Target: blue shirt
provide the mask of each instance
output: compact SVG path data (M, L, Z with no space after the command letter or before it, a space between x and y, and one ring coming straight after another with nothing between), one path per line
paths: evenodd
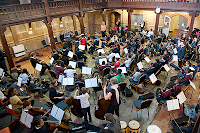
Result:
M51 87L49 93L50 100L51 100L55 97L57 97L57 94L56 89L55 89Z

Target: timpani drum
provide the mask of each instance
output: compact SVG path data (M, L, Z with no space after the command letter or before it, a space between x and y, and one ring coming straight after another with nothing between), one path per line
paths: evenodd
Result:
M162 132L160 128L158 126L154 125L150 125L149 127L148 125L147 132L148 133L161 133Z
M123 133L127 133L127 123L124 121L120 121L121 128L121 132Z
M137 121L133 120L129 122L129 133L140 133L140 125Z

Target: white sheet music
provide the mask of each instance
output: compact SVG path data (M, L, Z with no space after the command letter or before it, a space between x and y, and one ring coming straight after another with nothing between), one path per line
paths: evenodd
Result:
M52 64L54 60L53 56L52 58L51 56L50 63L51 64Z
M20 120L22 124L25 124L26 117L27 113L24 111L23 110L21 116Z
M3 76L3 72L4 73L2 68L0 68L0 76L4 77Z
M72 68L76 68L76 62L72 61L69 61L69 65L67 66L70 66L71 64Z
M180 109L178 99L174 99L172 100L168 100L166 101L167 105L168 112L169 111L179 109Z
M171 71L170 70L169 66L166 64L165 63L164 67L167 72Z
M102 65L102 63L104 60L106 65L107 63L107 59L105 58L101 58L103 59L99 59L99 64Z
M63 78L62 85L74 85L74 78Z
M115 58L120 58L120 57L119 53L115 53Z
M82 74L87 74L91 75L92 73L92 68L86 67L83 66L82 69Z
M22 79L23 78L18 77L18 79L17 86L21 87Z
M179 102L180 104L184 103L187 98L186 97L184 93L183 92L182 90L177 96L178 100L179 98Z
M59 84L60 82L61 84L64 77L64 75L60 74L58 80Z
M79 45L78 49L79 48L81 50L85 50L85 45Z
M85 79L85 86L86 88L97 87L98 86L97 79L98 78L93 78L89 79Z
M104 49L99 49L97 50L98 54L101 52L101 54L105 54L105 53Z
M174 54L177 54L178 52L176 48L174 48L173 52L174 50Z
M178 61L178 56L177 55L173 55L173 61Z
M192 67L190 67L188 68L192 71L194 71L196 70Z
M150 61L149 57L146 57L144 58L147 63L149 63L151 60Z
M127 67L118 67L117 70L120 69L122 70L122 73L127 73L126 68Z
M51 116L55 118L58 108L57 106L53 105L53 107L50 114L51 114Z
M42 67L42 65L37 63L36 62L36 66L35 69L39 71L41 71Z
M59 121L61 121L63 117L64 113L64 111L62 109L58 108L55 118L56 119Z
M154 73L150 75L149 78L151 81L153 85L157 80L157 78Z
M33 120L33 116L27 113L26 118L25 125L29 128L31 128L31 124Z
M72 58L73 58L73 54L75 54L71 51L69 51L68 54L69 57Z
M140 69L144 68L142 62L141 61L137 63L138 68Z
M128 49L126 47L124 50L125 54L128 54Z
M195 91L196 91L196 87L194 83L190 80L189 81L191 86L192 86Z

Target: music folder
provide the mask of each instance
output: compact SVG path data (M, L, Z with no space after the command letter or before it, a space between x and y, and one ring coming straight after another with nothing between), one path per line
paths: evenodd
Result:
M151 80L152 84L155 84L158 79L157 78L154 73L150 75L149 78Z
M174 99L172 100L168 100L166 101L167 105L168 112L169 111L179 109L180 109L179 103L178 99Z
M122 70L122 73L127 73L126 68L127 67L118 67L117 70L120 69Z
M79 45L78 49L79 48L81 50L85 50L85 45Z
M187 98L186 97L184 93L183 92L182 90L177 96L178 100L179 98L179 103L181 104L185 102Z
M167 72L171 71L170 70L169 66L166 64L165 63L164 67Z
M27 113L24 111L22 111L21 118L20 117L20 122L26 126L26 127L31 128L31 123L33 120L33 116L28 113Z
M97 78L93 78L89 79L85 79L85 88L87 88L98 87Z
M69 61L68 67L69 66L70 66L71 64L72 68L76 68L76 62L72 61Z
M190 80L189 81L191 86L192 86L195 91L196 91L196 87L194 83Z
M75 54L71 51L69 51L68 54L69 57L72 58L73 58L73 54Z
M115 53L115 58L120 58L120 57L119 53Z
M107 63L107 59L105 58L101 58L103 59L99 59L99 64L102 65L102 62L105 61L105 66Z
M17 86L21 87L22 79L23 78L18 77L18 79Z
M50 63L51 64L52 64L54 60L53 56L52 58L51 56Z
M35 69L39 71L43 70L42 69L42 65L38 63L36 63L36 65Z
M56 120L61 121L63 117L64 113L64 111L56 106L54 104L53 107L50 113L50 115L56 119Z
M143 68L144 68L142 62L141 61L137 63L137 65L139 69L139 70Z
M173 52L174 50L174 54L177 54L178 52L176 48L174 48Z
M177 55L173 55L173 61L178 61L178 56Z
M196 70L192 67L190 67L188 68L192 71L194 71Z
M62 83L62 85L74 85L74 78L63 78Z
M82 69L82 74L87 74L91 75L92 73L92 68L86 67L83 66Z
M65 75L60 74L58 80L59 83L62 83L64 76Z
M149 63L151 60L150 61L149 57L146 57L144 58L147 63Z
M124 50L125 54L128 54L128 49L126 47Z
M105 54L105 53L104 49L99 49L97 50L98 54L101 52L101 54Z

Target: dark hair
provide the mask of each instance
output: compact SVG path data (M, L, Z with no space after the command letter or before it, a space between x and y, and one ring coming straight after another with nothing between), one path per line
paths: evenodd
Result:
M181 81L180 78L179 80L178 78L177 80L180 85Z
M140 68L136 67L133 69L136 70L138 72L140 70L138 69Z
M111 79L112 77L110 74L106 76L106 79Z
M105 61L102 61L102 65L105 65Z
M107 121L111 122L115 119L114 118L112 113L107 113L103 116L105 117Z
M99 56L101 56L101 52L99 52Z
M11 96L12 98L12 94L11 94L15 88L14 87L10 87L12 88L9 88L8 93L8 100Z
M130 59L132 57L130 53L128 56Z
M23 69L22 73L27 73L28 72L27 69Z
M77 79L81 79L82 77L82 73L81 73L77 75Z
M117 74L119 74L123 73L122 72L121 68L120 70L119 68L117 72L119 73Z
M84 87L81 88L81 93L85 94L87 91L88 90Z
M186 70L189 74L190 70L188 67Z
M37 125L40 125L41 119L40 117L36 117L35 119L34 117L33 124L33 125L37 127Z
M23 108L25 108L31 104L31 102L27 100L26 99L23 103Z
M63 46L63 49L66 49L66 46Z

